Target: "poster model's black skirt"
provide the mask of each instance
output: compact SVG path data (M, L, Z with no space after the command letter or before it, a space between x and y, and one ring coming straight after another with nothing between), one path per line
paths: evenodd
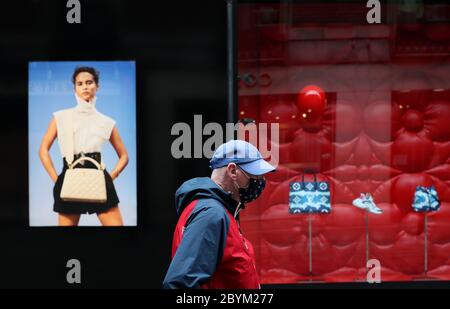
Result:
M68 166L65 160L63 160L64 164L63 170L58 177L53 189L54 203L54 211L58 213L71 214L86 214L101 213L118 205L119 201L112 179L109 173L105 169L104 171L107 195L107 201L104 203L97 203L64 201L60 197L60 193L61 191L65 173L68 168ZM78 164L73 168L97 168L94 164L88 161L84 161L84 165ZM101 157L100 153L89 153L84 155L91 157L101 164ZM75 155L74 161L80 157L80 155Z

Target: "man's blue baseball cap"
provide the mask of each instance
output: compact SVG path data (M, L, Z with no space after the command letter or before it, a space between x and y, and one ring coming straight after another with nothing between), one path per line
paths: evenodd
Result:
M276 170L273 166L263 159L258 149L251 144L242 140L232 140L218 147L214 153L210 161L210 166L213 170L222 167L226 166L230 163L234 163L244 170L246 172L252 175L259 176Z

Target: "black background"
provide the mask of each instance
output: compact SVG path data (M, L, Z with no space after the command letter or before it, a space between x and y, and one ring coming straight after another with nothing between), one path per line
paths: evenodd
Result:
M79 259L82 267L82 283L78 287L115 287L159 288L170 261L171 239L176 220L173 193L183 181L195 176L209 176L207 159L173 159L170 151L171 143L177 136L171 136L171 127L176 121L193 124L194 114L202 114L204 123L212 121L222 123L226 121L227 82L226 61L226 0L215 1L151 2L147 1L81 0L81 24L68 24L66 20L66 1L32 0L3 3L0 12L0 102L1 110L0 133L1 147L0 258L0 288L18 288L75 287L66 283L67 261L73 258ZM138 179L138 228L28 228L28 136L27 119L28 61L135 60L137 75Z

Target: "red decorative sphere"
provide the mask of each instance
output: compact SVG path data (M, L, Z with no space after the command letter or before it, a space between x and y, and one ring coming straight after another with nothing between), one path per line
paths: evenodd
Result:
M412 109L405 112L402 117L402 123L406 130L413 132L418 132L422 130L424 126L424 123L423 114L420 112Z
M323 89L317 86L313 85L308 85L301 90L298 95L297 101L297 105L300 112L300 116L304 119L313 119L322 116L326 106L327 101L325 93Z

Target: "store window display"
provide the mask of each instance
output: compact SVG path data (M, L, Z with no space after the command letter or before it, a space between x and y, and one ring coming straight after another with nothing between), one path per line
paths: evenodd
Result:
M237 119L251 118L257 123L280 123L279 151L280 163L276 173L267 177L267 188L254 207L242 217L242 226L254 245L259 276L263 284L366 281L368 259L378 259L381 265L383 281L450 280L450 196L449 183L450 125L448 121L450 114L450 36L450 6L416 2L382 5L383 24L368 24L365 20L366 8L353 3L345 4L237 4L238 76L253 76L252 83L239 80ZM316 213L301 214L302 204L293 200L304 182L329 183L330 212L326 214Z

